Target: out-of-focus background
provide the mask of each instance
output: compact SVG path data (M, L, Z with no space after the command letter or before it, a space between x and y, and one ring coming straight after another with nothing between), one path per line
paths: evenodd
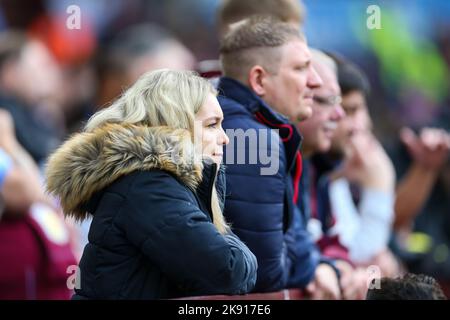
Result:
M305 32L311 46L345 55L363 68L369 74L373 90L372 99L373 115L379 124L377 131L384 142L389 143L399 127L406 124L418 127L435 123L448 128L450 124L449 118L450 2L445 0L395 0L391 1L347 0L305 0L306 14ZM88 73L94 71L96 54L114 41L126 28L137 24L150 23L159 25L183 44L195 60L217 59L218 53L218 40L216 26L216 11L221 0L127 0L1 0L0 5L0 30L20 29L39 36L52 52L62 68L70 69L70 76L88 77L87 73L74 75L75 71ZM368 5L377 4L381 10L381 30L369 30L366 26ZM65 26L72 11L67 11L72 4L80 7L81 29L69 29ZM71 88L84 90L80 99L95 96L98 86L93 85L98 78L84 79L94 82L86 88ZM164 57L173 64L195 63L186 61L178 61L176 56ZM64 110L69 124L72 119L68 119L76 110ZM134 51L146 50L136 44ZM161 29L148 37L155 37ZM100 61L106 57L100 55Z
M108 104L145 71L161 67L197 69L200 61L217 59L219 43L216 22L216 11L221 0L0 0L0 107L9 111L13 117L17 138L42 169L48 155L70 134L79 130L86 119L99 108ZM306 10L305 32L310 46L343 55L356 63L368 74L372 88L369 105L375 125L375 132L394 161L399 178L405 172L410 160L398 137L399 129L405 125L417 129L427 126L436 126L450 130L450 0L303 0ZM414 271L422 271L450 281L450 165L447 163L423 212L417 219L418 236L412 250L403 257ZM368 14L366 10L372 4L381 8L381 30L370 30L366 25ZM72 17L79 10L80 28Z

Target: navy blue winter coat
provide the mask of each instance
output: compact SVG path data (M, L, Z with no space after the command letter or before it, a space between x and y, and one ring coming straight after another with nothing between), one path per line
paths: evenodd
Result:
M223 77L219 83L219 102L224 113L223 127L231 139L230 143L225 149L224 160L226 165L227 187L227 196L225 206L225 216L240 239L245 242L258 259L258 273L256 286L254 291L259 292L273 291L285 288L303 288L313 279L316 267L322 260L319 252L306 229L306 220L294 203L299 193L292 186L298 185L298 166L301 161L299 152L301 137L295 127L283 116L274 112L268 105L245 86L231 78ZM260 169L271 166L262 160L252 165L248 156L259 152L266 154L270 149L279 165L274 174L262 175ZM260 133L258 143L249 146L248 139L245 147L232 136L240 135L235 129L256 130ZM238 164L238 158L245 156L246 164ZM279 129L279 135L274 131L270 129ZM295 185L292 177L297 177Z
M216 179L217 165L196 165L190 156L193 151L184 147L191 138L187 130L176 130L165 127L153 128L135 125L108 124L89 133L78 134L64 144L50 159L47 171L48 189L59 197L65 212L81 219L91 213L93 218L89 233L89 242L84 250L80 265L81 287L77 289L75 298L116 299L154 299L196 295L245 293L253 288L256 276L256 258L234 234L221 235L212 222L211 195ZM217 189L222 189L223 180L218 179Z

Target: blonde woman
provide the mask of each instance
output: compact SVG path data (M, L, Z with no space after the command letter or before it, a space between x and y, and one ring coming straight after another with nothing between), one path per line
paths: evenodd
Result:
M223 115L212 86L194 73L185 71L157 70L144 75L115 102L109 107L93 115L82 133L77 134L67 141L50 157L47 168L47 189L59 198L66 215L81 220L92 214L93 218L89 233L89 242L85 248L80 264L81 288L76 289L75 299L91 298L98 299L153 299L212 294L242 294L251 290L256 280L256 259L246 246L230 231L222 215L224 181L219 167L222 159L223 146L229 142L221 126Z

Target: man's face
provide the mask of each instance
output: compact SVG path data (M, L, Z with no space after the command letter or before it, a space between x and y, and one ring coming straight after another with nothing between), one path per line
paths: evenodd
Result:
M274 73L267 73L263 80L263 84L265 92L261 96L266 102L278 112L289 118L294 123L305 120L312 115L313 89L319 87L322 83L320 78L314 69L311 63L311 54L305 42L299 39L295 39L280 47L281 53L278 72Z
M319 152L326 152L330 149L333 136L339 122L344 117L344 112L341 106L341 94L336 75L334 71L328 66L313 58L313 66L319 75L323 82L322 86L318 87L313 90L314 96L314 101L312 109L313 113L310 118L298 124L298 127L304 138L303 147L303 151L306 156L310 156L314 153Z
M19 76L18 83L20 84L19 89L19 95L32 105L41 103L43 101L48 101L54 99L59 93L62 77L61 69L50 52L41 42L36 41L32 41L27 44L22 53L19 65Z
M126 84L127 86L133 84L144 73L153 70L164 68L178 70L193 70L195 67L195 58L191 52L184 46L176 41L168 40L161 44L160 44L158 49L154 51L150 51L136 59L130 65L126 73L127 75Z
M363 93L355 90L350 92L343 97L342 106L346 116L339 122L332 141L332 150L338 153L342 154L346 153L352 136L356 133L363 130L371 130L371 121L369 116L365 97Z

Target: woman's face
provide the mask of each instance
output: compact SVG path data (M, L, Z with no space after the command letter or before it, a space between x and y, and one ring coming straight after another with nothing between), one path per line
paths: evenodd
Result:
M229 143L229 140L222 128L223 113L219 104L216 98L213 94L209 94L205 102L201 107L195 116L195 122L194 131L195 141L201 143L201 154L205 157L211 158L215 163L219 164L222 162L223 152L223 146Z

